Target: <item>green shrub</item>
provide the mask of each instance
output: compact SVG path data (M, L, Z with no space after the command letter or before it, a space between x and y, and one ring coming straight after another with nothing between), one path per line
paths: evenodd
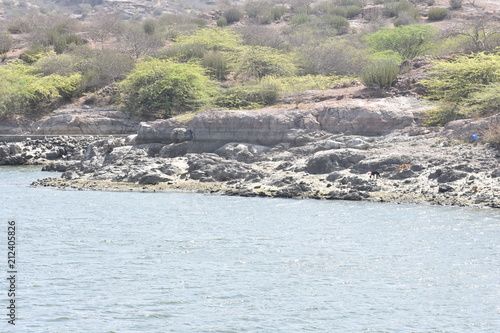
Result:
M490 126L480 134L483 138L483 141L489 143L494 147L497 149L500 149L500 123L497 122L496 124L490 124Z
M0 77L3 77L0 81L0 117L5 116L10 116L16 114L37 115L45 110L41 105L42 102L47 105L56 101L61 98L71 98L78 89L81 81L81 75L77 74L73 74L69 76L63 76L54 74L45 76L36 73L33 67L20 63L12 63L5 66L0 66Z
M430 8L428 12L428 19L432 21L439 21L445 19L448 14L448 9L446 8Z
M224 27L228 25L227 19L223 16L219 18L216 22L218 27Z
M158 25L157 21L150 19L148 19L143 22L143 26L144 32L148 35L153 35L157 32L158 26Z
M453 105L461 102L472 94L480 91L486 86L492 83L500 81L500 55L480 53L470 56L467 55L458 57L450 61L437 62L429 71L434 76L420 82L427 90L428 94L428 98L445 102Z
M449 4L452 10L453 9L460 9L462 6L462 2L464 1L460 0L449 0Z
M273 8L272 6L271 12L273 20L277 20L281 18L287 11L287 8L284 6L274 6Z
M192 59L202 59L207 51L204 45L196 43L191 44L176 44L172 45L166 49L163 53L163 55L169 58L173 58L181 62L186 62Z
M443 104L442 106L433 109L426 112L424 116L424 125L429 126L442 126L447 123L451 121L462 119L466 118L464 114L458 111L456 105L447 105Z
M400 14L404 12L411 13L418 13L418 9L411 3L407 0L385 0L384 5L384 11L387 16L391 17L396 16L400 16Z
M399 73L399 67L398 63L393 60L389 59L383 59L370 62L363 70L361 76L361 80L364 85L368 87L379 88L387 88L391 87L393 82L396 78Z
M205 74L201 66L194 64L179 64L166 60L153 59L142 63L138 63L135 68L120 84L122 91L126 96L125 103L126 109L133 113L145 118L167 118L183 112L195 110L207 103L214 91L214 86Z
M347 6L346 9L346 15L345 17L349 19L353 18L358 15L362 12L362 7L360 6Z
M204 56L202 62L202 66L207 69L207 71L211 77L220 81L225 79L230 72L229 62L224 55L218 52L212 51L208 51Z
M477 53L479 54L461 56L451 60L436 63L430 71L432 75L427 79L420 81L420 84L427 89L427 98L438 102L438 107L430 113L430 119L429 123L433 125L442 125L451 120L480 115L481 116L495 113L497 109L500 75L500 55L493 54Z
M312 21L312 17L309 15L305 13L301 13L303 14L300 14L293 16L290 22L293 25L300 25L308 23Z
M435 4L435 0L427 0L427 2L426 2L428 6L433 6Z
M0 33L0 55L6 53L11 49L12 45L12 39L10 35L6 33Z
M294 56L290 54L282 53L270 47L255 46L253 47L246 47L240 57L240 61L235 74L247 78L257 78L259 79L269 75L276 76L292 76L296 74L297 70L294 60Z
M20 59L28 64L31 64L35 62L39 59L50 54L51 52L49 48L41 45L34 45L20 55Z
M215 99L215 105L218 107L232 109L255 108L274 104L277 100L279 98L280 90L279 86L275 84L267 82L261 82L259 83L233 87L226 89L218 94Z
M391 50L397 52L404 59L412 59L417 56L423 55L430 51L434 46L432 39L435 32L435 28L431 26L414 24L416 25L409 25L392 28L383 28L376 32L365 37L368 42L375 51Z
M226 18L227 22L227 24L229 24L240 21L243 17L243 12L236 8L229 8L223 12L222 16Z
M348 32L349 25L349 21L344 17L331 15L326 15L321 18L321 24L325 25L324 29L328 31L335 30L333 35L339 35L344 34Z
M357 48L348 40L333 39L319 44L314 44L307 47L300 48L299 52L301 60L301 65L302 73L308 74L337 75L347 75L358 76L367 60L368 52Z
M348 16L346 7L337 6L333 6L328 9L327 13L331 15L341 16L342 17L346 17Z
M471 93L469 97L465 100L465 104L463 110L465 114L469 117L483 117L492 115L500 112L500 82L495 82L488 85L476 92Z

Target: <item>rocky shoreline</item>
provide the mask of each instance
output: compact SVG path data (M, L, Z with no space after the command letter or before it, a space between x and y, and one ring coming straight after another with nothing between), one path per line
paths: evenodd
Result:
M347 200L361 200L379 202L417 203L500 208L500 171L496 152L481 144L453 144L448 140L443 140L438 133L433 132L413 137L400 133L380 138L336 137L337 142L364 144L365 148L348 148L320 149L332 138L324 139L309 146L290 147L279 145L253 156L259 148L248 144L229 144L215 153L188 154L173 158L161 157L156 143L134 146L125 145L124 140L110 138L93 142L90 146L83 161L63 161L50 163L45 169L64 172L61 178L48 178L34 182L33 186L54 186L59 188L99 190L160 192L165 191L191 191L226 195ZM366 170L378 169L382 178L371 180ZM396 145L404 150L404 154L387 152ZM404 163L410 166L398 171ZM456 156L464 156L464 160L458 160Z
M412 98L391 98L372 101L321 102L293 109L288 108L238 111L222 110L209 110L199 113L187 124L178 123L173 119L142 123L138 127L137 134L126 138L114 137L64 137L0 144L0 164L44 164L44 170L62 172L62 178L49 178L35 181L32 186L51 186L60 188L120 191L191 191L226 195L390 202L500 208L500 151L480 141L468 142L469 135L499 121L498 117L479 121L457 121L444 128L428 128L419 126L418 116L421 109L417 100ZM380 172L380 179L371 179L368 173L374 171Z

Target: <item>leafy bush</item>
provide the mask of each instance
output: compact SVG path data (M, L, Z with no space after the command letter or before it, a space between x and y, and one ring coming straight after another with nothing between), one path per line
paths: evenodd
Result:
M439 21L445 19L448 14L448 9L444 8L430 8L428 12L428 19L432 21Z
M400 54L403 59L412 59L417 56L423 55L434 47L432 40L435 31L434 27L426 25L419 25L410 25L393 28L383 28L376 32L365 37L368 42L375 51L391 50Z
M347 8L346 7L338 6L330 6L326 11L327 14L334 15L344 17L348 17L347 10Z
M35 73L35 69L27 65L19 63L12 63L5 66L0 66L0 77L3 77L0 81L0 91L3 91L0 95L0 117L5 116L10 116L15 114L36 115L44 111L41 103L50 104L61 98L68 98L72 97L79 87L81 79L81 75L75 74L68 76L63 76L54 74L47 76L43 76Z
M209 100L214 91L214 86L205 74L201 66L194 64L179 64L166 60L154 59L137 64L135 69L119 84L126 97L125 101L126 109L133 113L145 118L167 118L180 113L197 109Z
M1 33L0 31L0 55L6 53L11 49L12 45L12 39L10 35L6 33Z
M287 8L284 6L274 6L273 8L272 6L271 12L273 20L277 20L281 18L287 11Z
M478 115L486 115L495 112L498 99L497 97L499 90L498 85L500 81L500 55L492 54L479 53L474 55L461 56L449 61L438 62L430 71L433 75L427 79L419 82L427 89L427 98L438 101L438 108L431 113L429 124L436 125L442 125L449 121L462 118Z
M469 97L466 99L465 104L463 109L466 115L473 117L479 116L482 117L492 115L500 112L500 82L495 82L488 85L476 92L471 93Z
M313 74L330 75L334 74L341 75L352 75L356 76L360 74L363 66L366 62L367 52L356 48L351 41L345 40L341 40L335 39L319 44L315 43L307 47L300 48L301 65L303 73L308 74Z
M50 54L51 54L52 51L47 47L40 45L34 45L20 55L20 59L28 64L31 64L35 62L39 59Z
M229 8L223 12L222 16L226 18L228 24L229 24L240 21L243 16L243 12L236 8Z
M215 99L215 105L222 108L234 109L253 108L258 108L264 106L271 105L275 103L279 96L280 90L279 86L271 82L263 81L259 83L232 87L219 93Z
M500 80L500 55L480 53L470 56L467 55L458 57L450 61L438 62L429 71L434 75L426 80L422 80L421 83L427 90L429 99L440 100L449 103L456 104L461 102L472 94L481 90L487 85Z
M249 78L257 78L259 79L269 75L276 76L291 76L296 74L297 68L295 64L293 55L279 52L273 48L259 46L249 47L244 48L244 52L240 55L240 61L235 74Z
M441 106L433 109L426 112L424 116L424 125L429 126L441 126L451 121L465 118L464 114L458 111L456 105L446 104L442 104Z
M391 87L393 82L396 78L399 73L399 64L395 61L391 59L383 59L370 62L363 70L361 76L361 80L364 85L368 87L379 88L387 88Z
M491 124L487 130L483 131L482 135L483 139L483 141L489 143L495 147L495 148L500 149L500 123L497 122L496 124Z
M227 19L223 16L219 18L216 22L217 26L220 27L224 27L228 25Z
M384 3L384 10L387 16L391 17L396 16L400 16L401 13L406 12L408 12L406 13L418 11L414 5L407 0L385 0Z
M173 58L181 62L186 62L192 59L202 59L206 53L206 49L204 45L196 43L191 44L175 44L169 47L164 51L163 50L162 55L168 58Z
M225 79L230 72L230 68L229 63L225 56L218 52L212 51L208 51L204 56L202 62L202 67L206 68L211 77L221 81Z
M309 15L305 13L301 13L303 14L300 14L293 16L290 22L293 25L299 25L308 23L312 21L312 17Z
M362 7L360 6L347 6L346 9L346 18L350 19L353 18L358 15L362 12Z
M332 16L328 15L323 18L323 22L324 22L330 27L336 30L338 35L339 34L344 34L348 32L349 25L349 21L345 18L340 16Z
M150 19L143 21L143 26L144 32L148 35L153 35L157 32L158 26L158 25L157 21Z

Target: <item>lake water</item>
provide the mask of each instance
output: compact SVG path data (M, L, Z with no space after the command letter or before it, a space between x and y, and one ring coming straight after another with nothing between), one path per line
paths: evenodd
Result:
M0 285L1 300L0 332L366 332L500 332L500 259L500 211L458 208L350 202L229 197L186 193L128 193L60 190L27 186L34 180L52 175L31 167L0 167L0 268L7 276L7 221L14 219L17 227L16 326L7 324L8 288L5 278Z

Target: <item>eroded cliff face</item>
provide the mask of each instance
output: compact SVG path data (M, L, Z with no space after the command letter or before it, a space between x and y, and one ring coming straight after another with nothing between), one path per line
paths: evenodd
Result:
M178 143L186 141L203 142L218 142L222 145L229 142L243 142L264 145L273 145L278 143L289 142L295 143L303 134L318 131L323 131L330 134L345 134L369 136L384 135L403 128L415 125L415 115L421 112L424 108L418 99L411 97L397 97L372 100L361 100L353 99L341 101L327 101L296 109L284 108L269 108L257 110L207 110L197 114L191 122L184 127L173 120L161 120L140 124L136 143Z
M37 121L27 119L3 120L0 123L0 134L23 135L102 135L125 134L136 133L139 121L130 117L130 116L123 112L111 109L98 109L70 108L57 110L52 114Z

